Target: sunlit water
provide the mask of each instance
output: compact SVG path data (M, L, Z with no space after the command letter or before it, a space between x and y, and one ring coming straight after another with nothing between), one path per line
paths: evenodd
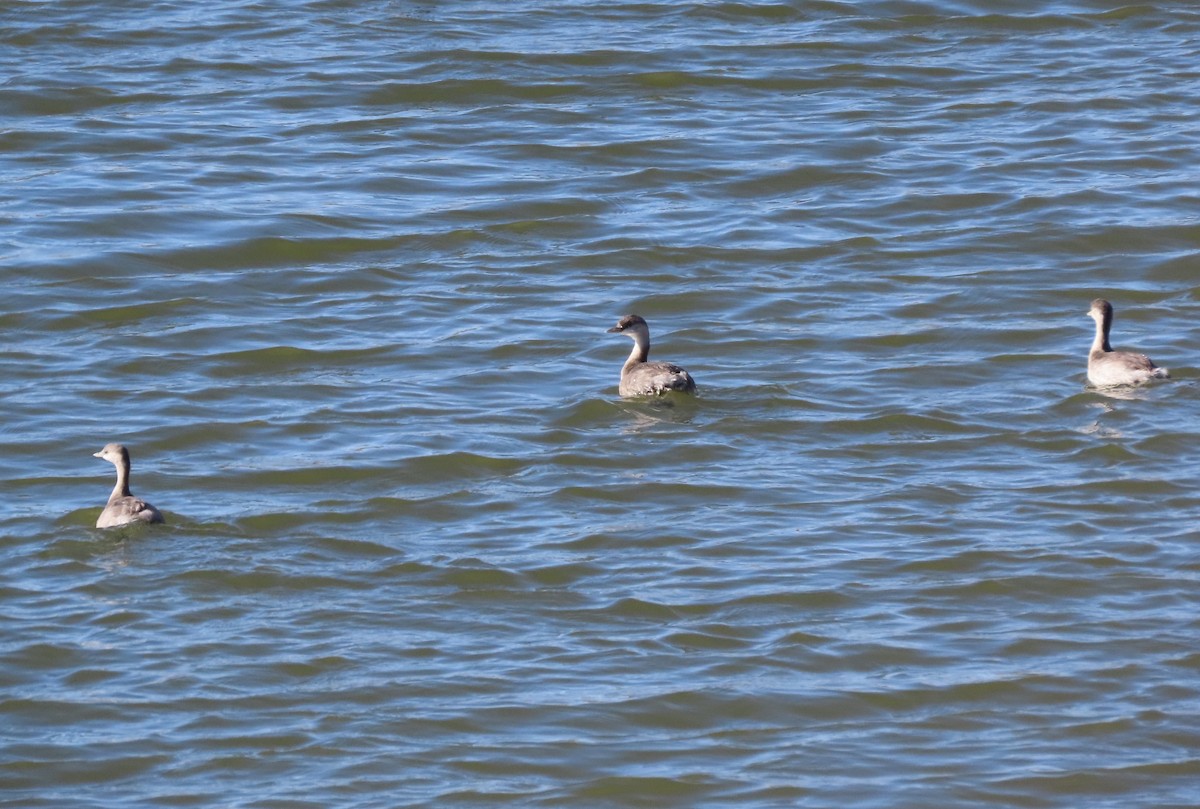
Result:
M0 12L0 297L4 563L0 584L0 785L10 806L394 807L398 806L1071 807L1194 806L1200 793L1200 503L1195 371L1200 235L1200 14L1189 4L915 2L675 3L379 2L94 4L10 2ZM1171 382L1110 394L1086 387L1087 305L1099 295L1116 305L1114 339L1173 369ZM603 332L628 311L650 320L657 357L685 365L701 385L696 398L622 402L615 389L629 340ZM113 470L90 455L111 440L133 451L133 490L167 513L167 526L94 530Z

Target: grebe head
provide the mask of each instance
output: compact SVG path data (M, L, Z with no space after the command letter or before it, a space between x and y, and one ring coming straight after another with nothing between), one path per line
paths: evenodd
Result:
M1111 322L1113 315L1113 307L1106 299L1096 298L1092 303L1088 313L1088 316L1098 323L1102 324L1106 322Z
M125 446L118 443L109 443L98 452L93 453L94 457L100 458L106 460L118 466L129 463L129 453Z
M618 322L617 325L607 330L608 333L621 333L633 336L639 333L644 334L648 334L648 325L645 320L641 316L634 314L630 314L622 317Z

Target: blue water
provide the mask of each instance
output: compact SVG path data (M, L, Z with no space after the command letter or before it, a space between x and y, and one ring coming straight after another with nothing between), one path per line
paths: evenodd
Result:
M402 806L1193 807L1200 784L1196 375L1191 359L1199 304L1200 13L1187 4L907 2L637 3L224 2L105 8L82 2L15 2L0 10L0 326L8 339L1 355L0 800L9 806L397 807ZM650 321L655 357L685 365L701 386L697 397L622 401L616 381L630 342L604 331L629 311ZM1115 304L1114 344L1149 353L1173 378L1142 389L1097 391L1085 383L1089 303L1102 295ZM166 513L167 525L95 530L113 469L90 455L112 440L133 453L133 490Z

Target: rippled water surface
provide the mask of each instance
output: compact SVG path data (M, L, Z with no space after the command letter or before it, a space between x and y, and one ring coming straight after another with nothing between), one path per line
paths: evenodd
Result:
M107 4L15 1L0 7L0 329L3 571L0 575L0 780L6 806L394 807L398 806L1065 807L1195 806L1200 792L1200 448L1194 363L1200 297L1200 12L1191 4L916 2L246 2ZM683 363L701 385L696 398L621 401L616 380L630 341L604 331L628 311L650 320L657 357ZM1173 369L1170 382L1104 393L1085 384L1089 300L1103 295L1116 305L1115 339ZM90 455L111 440L132 448L135 491L166 512L167 525L103 531L92 528L112 484L112 467Z

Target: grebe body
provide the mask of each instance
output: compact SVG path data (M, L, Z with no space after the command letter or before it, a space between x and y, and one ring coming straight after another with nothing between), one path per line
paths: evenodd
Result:
M154 506L131 494L129 483L131 465L128 450L123 445L111 442L93 456L112 462L116 468L118 478L104 509L97 520L96 527L101 528L115 527L139 522L150 523L163 523L163 516Z
M635 346L622 368L620 377L619 394L624 397L653 396L672 391L693 392L696 387L694 380L686 370L674 363L649 361L650 343L649 326L641 316L630 314L621 318L615 327L608 329L608 333L624 334L633 340Z
M1156 378L1169 378L1169 372L1164 368L1159 367L1146 355L1130 351L1114 351L1108 341L1113 319L1113 306L1106 300L1098 298L1092 302L1088 315L1095 321L1096 326L1094 339L1088 356L1087 373L1089 382L1096 387L1107 387L1137 385Z

